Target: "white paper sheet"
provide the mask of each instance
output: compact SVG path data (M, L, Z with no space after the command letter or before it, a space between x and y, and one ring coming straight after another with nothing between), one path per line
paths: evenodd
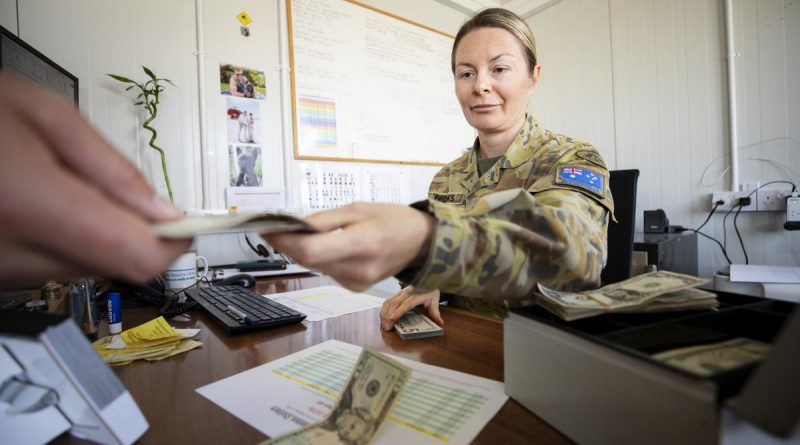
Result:
M362 293L355 293L337 286L324 286L302 290L264 295L267 297L306 315L308 321L314 322L347 314L381 307L385 299Z
M734 264L730 266L730 278L732 282L747 282L770 283L789 283L796 284L800 283L800 267L775 266Z
M273 437L322 419L329 411L345 384L362 348L332 339L315 346L200 388L197 392L265 434ZM384 427L380 432L374 443L383 444L407 443L416 445L435 444L465 444L470 442L506 402L503 383L397 357L393 358L412 368L412 376L404 388Z

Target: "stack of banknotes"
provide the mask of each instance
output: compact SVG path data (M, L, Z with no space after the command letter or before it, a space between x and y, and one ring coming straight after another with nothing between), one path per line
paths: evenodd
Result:
M678 367L701 376L710 376L753 363L762 360L768 353L771 347L769 344L744 337L738 337L733 339L717 343L678 348L654 354L654 358L673 366Z
M638 313L706 309L718 308L717 294L694 288L709 280L667 271L657 271L638 276L594 290L578 292L568 292L552 290L539 283L538 287L540 292L536 297L539 304L546 309L564 320L570 321L595 316L605 313L634 312Z
M419 312L413 311L409 311L400 318L394 325L394 329L403 340L407 340L439 336L443 335L443 328L438 325L425 315Z
M372 442L385 422L401 390L411 376L411 369L369 348L365 347L340 397L327 417L321 421L264 442L260 445L366 445Z
M155 233L160 237L170 239L187 239L205 233L216 233L234 230L239 231L251 231L265 234L287 232L299 232L314 233L316 229L303 220L289 215L270 213L259 213L187 216L179 220L157 223L152 226Z

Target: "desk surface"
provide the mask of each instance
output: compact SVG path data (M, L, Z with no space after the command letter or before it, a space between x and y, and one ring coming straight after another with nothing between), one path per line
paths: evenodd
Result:
M231 337L200 309L190 312L192 321L171 323L176 327L202 329L197 339L204 344L201 348L158 362L138 362L114 369L141 409L151 426L137 444L185 444L220 443L255 444L267 437L197 393L194 389L285 356L330 339L335 339L357 345L367 345L379 351L499 381L503 381L503 360L502 323L446 307L442 314L445 321L445 336L404 342L393 332L380 331L378 309L370 310L305 325L298 324ZM479 435L473 443L484 444L572 443L567 438L510 398ZM320 277L306 275L302 278L259 280L256 291L262 294L291 291L325 284ZM126 328L145 321L153 316L153 308L126 310L123 315ZM76 439L62 434L57 443L81 443Z

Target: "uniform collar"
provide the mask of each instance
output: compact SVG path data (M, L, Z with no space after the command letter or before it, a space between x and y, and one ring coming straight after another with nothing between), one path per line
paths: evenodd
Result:
M523 163L541 146L544 141L544 129L541 128L536 118L531 115L526 115L525 122L518 135L506 151L504 155L491 169L498 168L502 169L515 168ZM456 171L464 173L477 172L478 151L479 145L479 139L476 137L471 150L464 156L454 162L453 167Z

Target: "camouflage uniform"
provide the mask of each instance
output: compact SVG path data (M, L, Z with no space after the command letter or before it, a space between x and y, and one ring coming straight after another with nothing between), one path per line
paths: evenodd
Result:
M542 129L534 117L528 116L519 134L503 156L479 178L477 172L477 139L474 148L441 169L431 181L428 200L413 204L416 208L428 211L438 220L428 256L420 268L403 271L398 278L415 286L418 291L438 289L453 296L449 304L503 317L508 307L529 303L531 294L538 281L553 289L576 290L598 287L607 251L607 224L614 207L608 184L609 174L601 155L590 144Z

